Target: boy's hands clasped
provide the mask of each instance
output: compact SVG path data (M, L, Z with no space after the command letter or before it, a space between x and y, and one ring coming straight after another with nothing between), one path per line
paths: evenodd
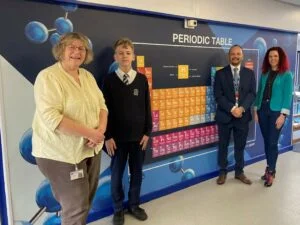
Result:
M105 145L107 150L107 152L109 156L113 156L115 152L115 151L117 148L116 144L113 138L110 139L105 141ZM149 138L149 136L145 135L141 138L140 145L143 151L146 150L147 145Z

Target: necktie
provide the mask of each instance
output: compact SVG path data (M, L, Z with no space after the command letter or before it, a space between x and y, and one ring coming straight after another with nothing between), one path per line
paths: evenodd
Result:
M128 85L129 81L129 79L128 81L129 75L128 74L124 74L123 76L123 80L124 84Z
M239 84L240 78L238 72L238 68L235 67L233 70L234 71L233 75L234 85L235 95L236 105L238 105L239 91Z

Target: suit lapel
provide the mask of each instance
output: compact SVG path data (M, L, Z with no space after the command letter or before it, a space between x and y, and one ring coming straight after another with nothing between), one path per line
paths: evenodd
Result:
M228 87L229 86L231 91L234 93L233 77L232 70L231 72L231 68L229 65L226 69L226 79L228 83Z
M239 89L239 93L241 96L241 92L242 88L241 90L242 84L243 84L245 80L245 76L243 76L243 73L244 67L241 66L240 69L240 74L239 72L240 78Z

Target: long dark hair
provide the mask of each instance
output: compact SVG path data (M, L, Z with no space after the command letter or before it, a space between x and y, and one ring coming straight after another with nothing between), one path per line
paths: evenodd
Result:
M289 70L289 65L288 58L286 54L282 48L277 46L276 47L272 47L268 49L265 55L263 62L262 69L262 73L264 74L268 72L271 68L271 66L269 62L269 53L272 51L277 51L279 56L279 60L278 71L279 73L283 73Z

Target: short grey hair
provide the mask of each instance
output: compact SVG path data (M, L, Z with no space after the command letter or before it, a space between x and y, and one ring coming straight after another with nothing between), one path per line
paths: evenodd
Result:
M76 40L80 40L83 44L86 50L86 55L85 59L83 63L86 64L90 63L93 59L94 56L91 44L86 36L81 33L77 32L69 32L71 33L67 33L61 36L58 43L52 48L52 53L54 57L57 61L61 61L66 47L68 45L73 41Z

